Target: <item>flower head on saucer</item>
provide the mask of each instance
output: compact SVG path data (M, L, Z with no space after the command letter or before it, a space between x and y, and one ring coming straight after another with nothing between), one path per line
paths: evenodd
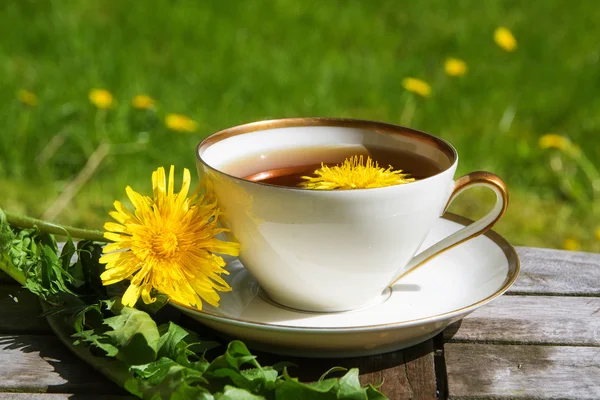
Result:
M341 165L337 165L330 167L322 164L320 168L315 171L313 177L307 176L302 177L306 181L301 183L301 186L308 189L325 190L346 190L384 187L403 184L415 181L415 178L408 178L409 174L402 173L402 170L395 170L390 166L386 169L381 167L368 156L365 163L363 155L347 158Z
M127 279L131 282L123 296L122 303L126 306L134 306L140 296L146 304L154 302L153 289L178 302L201 308L203 301L218 307L219 297L217 291L228 291L232 288L221 278L220 274L227 273L223 258L213 253L227 254L235 256L239 255L239 244L220 240L215 236L227 230L218 227L218 217L220 212L210 186L199 187L193 195L187 198L191 180L189 169L184 169L182 187L178 193L174 193L174 167L171 166L167 181L164 167L159 168L152 173L153 198L141 195L128 186L125 191L135 208L135 213L131 212L118 201L114 202L115 210L109 214L118 222L106 222L105 227L105 238L114 242L105 247L100 262L106 265L106 271L100 276L105 286Z

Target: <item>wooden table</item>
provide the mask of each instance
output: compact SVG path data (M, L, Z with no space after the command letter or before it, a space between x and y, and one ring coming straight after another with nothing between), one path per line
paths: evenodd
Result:
M518 280L508 293L476 311L432 340L405 350L378 356L346 360L319 360L297 359L306 379L316 378L331 365L357 366L361 368L363 383L385 381L381 389L390 399L414 398L491 399L600 399L600 254L594 254L527 248L518 248L522 269ZM40 309L36 298L10 281L8 277L2 275L0 282L0 399L25 399L48 400L69 398L84 399L122 399L128 397L125 392L75 357L53 335L44 319L38 317ZM265 356L269 363L273 357Z

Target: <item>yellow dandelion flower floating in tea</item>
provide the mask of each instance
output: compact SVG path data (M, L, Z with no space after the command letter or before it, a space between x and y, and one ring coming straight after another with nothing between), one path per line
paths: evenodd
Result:
M100 109L107 109L111 107L114 101L113 96L110 92L104 89L92 89L89 93L88 97L91 103Z
M38 99L37 95L30 91L24 90L22 89L17 92L17 97L19 101L25 105L30 106L32 107L37 105L38 103Z
M417 94L423 97L430 97L432 89L430 85L424 81L416 78L409 77L402 80L402 85L406 90Z
M564 240L563 244L563 248L566 250L572 251L576 251L580 249L580 243L577 239L573 238L568 238Z
M444 68L446 73L450 76L456 77L465 75L467 71L467 66L465 62L459 59L453 58L449 58L445 60Z
M132 100L132 106L137 109L149 109L154 107L155 103L154 99L146 95L136 95Z
M511 31L505 27L498 27L494 32L494 40L496 44L506 51L510 52L514 51L517 47L517 42Z
M100 275L104 285L109 285L126 279L130 280L130 285L123 295L122 303L127 306L134 306L140 296L147 305L155 300L151 292L155 289L178 302L202 308L202 301L217 306L220 298L217 291L230 291L230 286L219 276L227 273L223 258L213 253L239 255L239 244L216 239L217 235L228 230L218 227L218 217L220 212L210 186L205 186L203 194L199 189L191 196L187 197L191 181L189 169L184 169L182 186L179 193L174 193L174 167L171 166L167 181L164 168L159 168L152 173L153 198L139 194L128 186L125 191L135 208L135 213L131 212L118 201L114 202L115 210L109 214L118 222L106 222L105 227L105 238L114 242L105 247L100 262L106 265L106 271Z
M175 131L182 132L195 132L198 126L197 122L184 115L180 114L168 114L165 119L165 123L168 128Z
M393 170L391 166L386 169L379 167L379 165L368 156L365 164L363 156L353 156L345 160L341 165L337 165L330 167L323 164L314 173L314 177L307 176L301 177L307 181L301 183L301 186L308 189L325 190L332 190L336 189L343 190L356 189L375 188L403 184L415 181L415 178L408 178L408 174L403 174L401 170Z

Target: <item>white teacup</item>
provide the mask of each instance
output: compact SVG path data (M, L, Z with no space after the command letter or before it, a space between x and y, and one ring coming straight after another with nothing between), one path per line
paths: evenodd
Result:
M375 301L402 276L436 254L483 233L497 222L507 208L508 196L506 186L498 176L487 172L474 172L453 181L458 161L458 153L448 142L428 134L404 127L371 121L323 118L299 118L259 122L238 126L215 133L200 143L197 149L197 166L200 177L211 181L223 214L222 222L241 245L240 261L256 279L272 300L288 307L310 311L329 312L357 309ZM278 150L333 145L360 145L408 151L427 158L442 168L441 173L407 184L371 189L322 191L270 185L246 180L232 174L235 161L255 155L258 161L261 154L276 154ZM492 211L479 220L415 255L436 219L441 216L454 198L466 189L475 186L487 186L496 193L497 199ZM268 159L255 170L290 167L285 160L272 160L269 168L265 168Z

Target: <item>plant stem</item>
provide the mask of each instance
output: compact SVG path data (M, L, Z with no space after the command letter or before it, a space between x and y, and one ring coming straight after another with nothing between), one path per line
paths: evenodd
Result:
M23 286L25 286L26 278L22 271L14 267L12 263L6 255L0 254L0 270L4 272L14 279Z
M591 183L594 199L592 200L597 200L597 198L600 194L600 175L596 169L593 163L584 155L576 158L576 160L579 164L582 170Z
M14 227L27 228L37 227L41 231L46 233L65 236L67 232L71 237L80 239L104 242L109 241L104 238L102 231L82 229L73 227L54 224L50 222L29 217L13 214L9 212L5 212L8 223Z
M75 178L71 180L58 197L46 211L42 217L46 219L54 219L64 210L73 198L79 191L89 180L93 175L104 159L109 154L110 146L107 142L99 145L92 155L90 156L85 165Z

